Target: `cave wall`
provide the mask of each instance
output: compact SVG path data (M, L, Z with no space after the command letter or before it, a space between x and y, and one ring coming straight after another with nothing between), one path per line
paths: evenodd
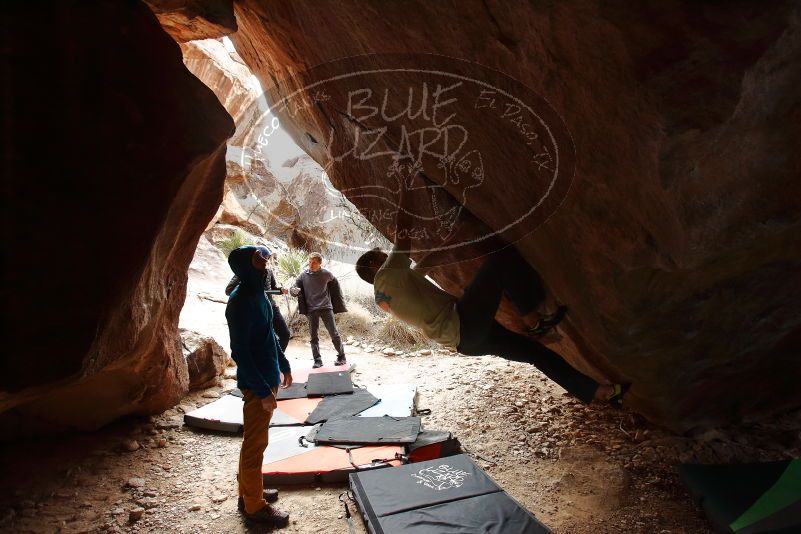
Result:
M188 267L200 236L221 202L225 172L225 141L233 132L233 122L212 92L184 68L179 46L165 33L154 15L143 3L101 2L62 2L41 10L41 6L4 3L4 175L3 239L5 246L3 277L4 348L0 376L0 427L4 436L31 432L94 428L127 413L155 413L175 404L188 390L188 377L177 331L178 316L184 300Z
M801 158L801 38L798 3L778 2L759 6L747 1L708 4L677 1L640 3L583 1L534 4L520 1L417 2L335 2L238 0L234 5L239 30L231 37L239 53L260 79L273 104L301 90L303 105L281 119L298 143L329 172L332 181L364 213L372 213L395 201L348 194L364 185L388 185L386 166L380 161L331 161L332 147L354 145L355 119L344 107L349 83L327 84L330 100L318 100L303 88L320 79L319 67L345 57L360 69L396 67L386 55L352 60L362 54L436 53L442 63L464 59L507 74L547 101L563 121L574 146L575 168L563 200L541 224L506 235L541 274L552 296L570 306L562 337L553 347L579 368L599 378L633 382L628 405L675 430L761 415L801 402ZM537 198L512 152L507 163L496 160L486 171L484 196L472 199L459 217L457 233L463 238L507 225L508 207ZM480 264L478 245L453 265L435 257L432 275L446 289L458 295ZM506 150L507 131L487 130L470 138L491 153ZM373 79L375 88L418 83L395 72ZM455 206L465 191L450 183L441 202ZM378 114L357 125L365 130L387 126ZM506 304L499 318L512 327L520 326ZM386 235L393 235L392 219L373 220ZM473 112L466 104L456 110L469 121ZM416 253L416 259L426 261L429 254Z

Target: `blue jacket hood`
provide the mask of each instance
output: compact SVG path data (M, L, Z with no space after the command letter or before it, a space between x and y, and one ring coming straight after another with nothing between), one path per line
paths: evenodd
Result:
M257 247L253 246L242 246L232 251L228 258L229 265L234 273L241 281L240 286L248 290L254 290L263 291L263 282L264 272L259 270L252 265L252 255L257 251Z

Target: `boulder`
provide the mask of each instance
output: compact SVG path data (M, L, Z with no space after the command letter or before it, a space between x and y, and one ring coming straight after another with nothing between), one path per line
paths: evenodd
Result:
M415 187L415 259L430 267L430 275L448 291L458 296L480 266L480 256L497 248L500 239L514 244L526 260L540 272L550 298L566 303L570 310L555 348L578 368L597 378L633 383L627 404L652 420L677 430L767 414L801 404L801 164L799 107L801 103L801 7L791 1L757 7L749 3L703 4L678 0L653 6L622 2L549 3L499 2L368 2L348 7L307 1L240 0L234 5L239 29L231 38L241 57L258 76L285 129L327 173L330 180L383 234L393 237L399 187ZM507 302L497 317L512 329L522 324Z
M189 389L203 389L217 384L219 376L223 374L227 365L229 357L225 350L212 337L184 329L180 329L183 352L187 364L189 379Z
M176 326L186 291L187 269L200 236L222 199L226 140L233 132L234 123L211 91L185 69L178 44L164 32L152 12L142 4L105 1L45 7L22 3L3 5L4 52L9 64L7 96L14 104L3 113L8 139L3 205L3 239L8 253L4 256L3 313L6 336L0 373L0 434L4 438L29 433L96 428L124 414L155 414L177 403L189 389L189 379Z

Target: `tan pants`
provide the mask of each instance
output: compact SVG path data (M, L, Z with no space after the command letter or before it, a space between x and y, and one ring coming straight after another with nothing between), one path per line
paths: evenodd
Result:
M267 505L263 497L263 479L262 472L263 454L268 444L268 430L272 412L265 411L261 403L261 399L250 390L243 390L244 404L243 412L244 426L244 433L239 462L239 495L243 497L246 513L254 513ZM278 392L276 387L274 393Z

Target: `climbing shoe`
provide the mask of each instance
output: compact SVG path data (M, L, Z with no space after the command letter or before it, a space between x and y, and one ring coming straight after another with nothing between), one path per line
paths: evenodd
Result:
M336 366L343 366L347 364L347 361L344 355L340 355L336 360L334 364Z
M255 522L267 525L276 528L281 528L286 527L289 523L289 514L274 507L269 504L254 513L243 512L246 519Z
M567 307L561 304L553 314L542 315L536 325L528 330L528 333L534 335L542 335L553 329L564 317L567 311Z
M631 384L613 384L613 393L607 397L606 401L612 406L616 408L622 407L623 398L626 393L630 388Z
M269 503L273 503L277 501L278 497L278 489L265 489L263 492L263 498ZM245 511L244 502L244 497L240 496L237 503L238 511L243 512Z
M323 363L321 359L317 358L315 358L314 361L313 366L312 366L314 369L319 368L323 366Z

